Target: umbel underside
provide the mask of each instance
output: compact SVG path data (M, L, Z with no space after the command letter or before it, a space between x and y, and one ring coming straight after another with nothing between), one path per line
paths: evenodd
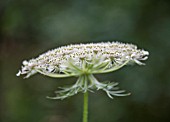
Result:
M127 61L120 65L116 64L114 64L115 66L110 68L109 66L109 62L101 61L97 61L102 59L97 59L96 58L96 63L90 64L89 65L86 61L82 60L82 66L81 68L77 67L70 61L67 65L68 68L64 70L64 74L55 74L57 75L50 73L52 74L43 73L42 71L38 71L41 73L45 75L47 75L51 77L56 77L60 75L61 75L60 78L62 75L69 76L74 76L78 77L78 78L75 84L69 87L60 87L61 90L54 92L56 93L56 97L49 97L47 98L56 99L63 99L74 95L78 93L78 92L82 92L84 93L88 91L93 92L93 90L101 90L105 91L110 98L113 98L113 96L125 96L129 95L129 93L125 93L125 90L119 90L118 86L117 88L118 83L112 82L100 82L95 78L93 74L105 73L114 71L119 69L128 63L128 61Z

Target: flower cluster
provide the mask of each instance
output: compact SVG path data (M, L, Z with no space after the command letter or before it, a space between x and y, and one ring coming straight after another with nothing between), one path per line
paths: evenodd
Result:
M105 73L114 71L119 69L125 65L135 63L140 64L138 65L143 65L142 61L147 59L149 54L148 51L146 51L139 49L135 45L131 44L127 44L118 42L108 42L106 43L101 43L79 44L65 46L49 51L41 55L34 59L27 61L23 61L23 65L21 69L16 76L25 75L25 79L36 73L40 73L47 76L59 78L64 77L70 77L72 76L79 77L77 81L73 86L68 88L64 88L60 91L57 91L57 95L56 99L63 99L67 97L71 96L79 92L86 92L87 90L92 91L90 90L94 89L100 90L99 89L105 90L109 97L115 96L113 95L119 96L123 95L124 90L117 90L117 83L102 83L97 80L93 75L94 74Z

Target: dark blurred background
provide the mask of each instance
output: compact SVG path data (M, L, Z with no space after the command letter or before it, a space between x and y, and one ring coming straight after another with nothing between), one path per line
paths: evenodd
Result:
M102 81L107 80L120 82L120 88L128 90L133 95L126 97L117 97L113 100L109 98L101 90L90 94L89 103L89 122L170 122L170 46L170 0L80 0L0 0L0 75L0 122L81 122L82 118L82 102L83 97L82 93L64 100L52 100L46 99L46 96L55 96L54 92L58 86L62 86L74 83L75 78L57 79L46 77L42 75L35 75L28 79L24 79L15 75L18 71L23 60L32 58L50 49L64 45L78 43L99 42L112 41L117 40L122 42L133 43L151 52L149 58L146 62L146 66L126 66L117 72L95 76Z

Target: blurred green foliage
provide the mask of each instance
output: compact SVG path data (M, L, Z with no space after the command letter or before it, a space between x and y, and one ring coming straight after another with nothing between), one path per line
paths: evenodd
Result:
M124 42L128 42L136 44L150 52L149 59L144 67L136 66L128 66L114 73L104 74L96 77L101 81L107 80L118 81L123 89L126 89L133 94L128 97L115 98L114 100L109 99L103 92L98 91L90 94L90 122L166 122L170 121L170 70L170 0L92 0L94 1L86 0L0 0L0 69L0 122L80 122L82 118L82 93L65 100L50 100L45 98L45 96L54 96L53 92L59 86L69 84L76 79L72 78L60 79L53 79L40 75L36 75L28 79L23 79L15 76L20 66L23 59L27 59L38 56L41 53L53 48L63 45L78 43L109 41L118 40Z

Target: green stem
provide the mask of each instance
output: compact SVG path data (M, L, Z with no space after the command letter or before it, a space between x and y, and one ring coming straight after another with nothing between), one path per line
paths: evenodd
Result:
M88 92L87 90L84 94L84 102L83 115L83 122L88 122Z

